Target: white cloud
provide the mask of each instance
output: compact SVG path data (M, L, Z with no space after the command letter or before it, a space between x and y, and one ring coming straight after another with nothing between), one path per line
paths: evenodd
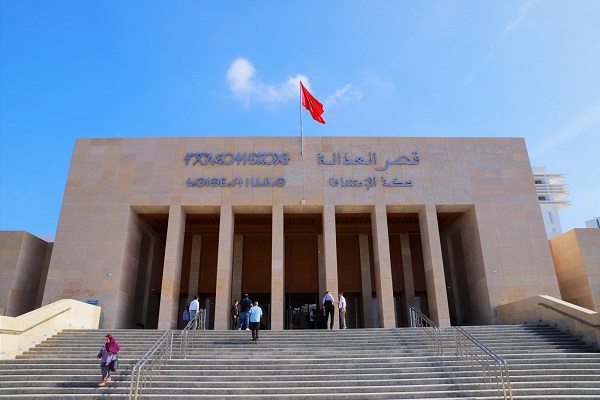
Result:
M252 79L255 74L255 69L247 59L241 58L237 58L231 65L227 73L227 79L230 85L230 89L235 93L240 94L246 93L252 91Z
M542 154L550 150L564 142L589 131L591 129L600 124L600 104L598 104L582 112L570 121L558 131L552 135L544 139L544 141L533 149L530 153L530 157L532 158Z
M528 0L521 6L517 12L517 16L509 22L504 30L499 37L503 37L509 34L513 30L521 24L527 17L533 4L534 4L534 0Z
M363 95L361 91L350 84L346 84L345 86L337 90L326 98L324 102L323 102L326 107L333 107L337 105L339 100L343 102L360 100Z
M462 82L466 85L469 85L473 81L475 77L493 58L497 47L500 41L511 33L515 29L525 21L529 14L532 7L536 0L529 0L524 3L520 7L515 18L509 21L505 28L494 42L490 46L489 50L482 62L479 63L467 78Z
M300 92L299 85L300 80L308 90L319 100L325 99L323 102L326 107L332 107L336 106L341 102L353 101L360 100L363 96L362 92L351 84L347 84L343 87L324 97L320 94L316 94L312 92L309 78L301 74L291 77L280 83L266 83L257 78L256 69L248 59L240 57L234 60L230 66L226 74L226 78L230 89L235 98L247 107L251 104L259 103L268 107L273 107L278 104L282 104L292 101L299 101Z
M228 69L226 76L231 91L236 99L249 106L251 100L269 106L287 102L293 99L299 99L299 81L302 81L306 88L310 89L309 79L305 76L300 74L289 78L284 82L276 84L265 83L256 78L256 70L249 60L245 58L236 58Z

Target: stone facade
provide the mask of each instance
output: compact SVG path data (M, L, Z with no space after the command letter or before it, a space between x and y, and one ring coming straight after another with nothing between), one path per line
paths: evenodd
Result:
M560 296L524 139L516 138L317 137L304 139L304 154L300 155L300 139L291 137L193 137L177 138L78 139L75 146L42 304L65 298L84 300L98 299L104 313L104 327L136 327L176 328L186 301L194 295L194 289L213 295L202 304L211 309L215 329L228 329L231 303L251 280L253 263L265 254L239 254L245 235L266 234L265 247L272 265L258 265L256 274L269 277L270 328L285 329L289 324L287 298L294 285L286 244L310 248L305 265L315 265L314 277L319 281L314 290L294 289L298 293L315 292L320 300L325 290L342 291L350 258L337 245L343 220L361 219L366 230L348 223L346 231L357 237L356 263L361 326L393 327L399 324L399 313L415 301L441 326L452 322L494 324L496 306L542 294ZM303 216L313 216L314 236L300 238L303 228L298 226L292 239L289 226L300 225ZM264 233L250 226L263 219ZM390 245L392 235L400 235L397 248ZM241 217L253 220L242 227ZM201 289L208 280L212 287Z
M0 231L0 315L12 317L18 316L33 310L40 306L44 289L53 245L24 231Z
M587 309L596 311L600 311L600 229L589 229L573 229L550 240L550 245L562 299L566 301Z

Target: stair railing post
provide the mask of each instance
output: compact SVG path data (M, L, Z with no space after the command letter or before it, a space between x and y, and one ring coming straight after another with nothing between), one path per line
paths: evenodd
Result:
M167 352L172 353L172 331L170 330L165 332L140 359L132 369L132 383L130 387L129 400L137 400L141 392L141 386L147 382L151 384L155 372L160 370L163 363L167 362ZM149 375L146 371L150 371ZM141 373L145 370L144 374Z
M137 363L132 369L132 374L130 382L129 399L133 399L134 393L136 372L137 370Z
M169 356L169 360L173 359L172 358L173 341L173 336L174 336L172 331L170 331L170 341Z
M457 348L457 354L470 360L472 366L479 367L483 374L484 382L486 379L490 385L492 382L492 370L495 376L498 395L502 397L506 400L508 399L512 400L512 391L508 371L508 366L505 360L501 358L488 348L482 343L460 327L455 326L455 341ZM499 393L502 389L502 394Z
M134 390L134 400L137 400L138 396L139 389L140 385L140 369L139 366L136 372L136 384Z
M413 307L409 308L411 315L411 327L423 328L423 332L424 332L434 341L433 348L435 348L436 355L440 356L443 355L443 344L441 330L435 323L420 311Z

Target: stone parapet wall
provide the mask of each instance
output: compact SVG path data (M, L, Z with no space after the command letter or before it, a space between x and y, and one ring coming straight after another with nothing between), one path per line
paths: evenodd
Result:
M0 316L0 359L12 359L45 340L65 329L91 329L98 328L100 320L101 311L100 307L69 299L64 299L17 317Z
M600 315L598 313L553 297L544 295L541 295L496 307L497 321L498 324L545 324L555 328L563 332L568 333L580 339L589 344L599 347L600 339ZM539 303L545 304L578 319L574 319L544 306ZM582 320L596 327L590 326L577 320Z

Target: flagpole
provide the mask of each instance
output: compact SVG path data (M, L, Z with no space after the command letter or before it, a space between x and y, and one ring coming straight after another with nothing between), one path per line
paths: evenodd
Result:
M301 86L300 87L300 121L301 139L301 156L303 156L303 130L302 111L302 93ZM301 81L300 84L301 85Z

